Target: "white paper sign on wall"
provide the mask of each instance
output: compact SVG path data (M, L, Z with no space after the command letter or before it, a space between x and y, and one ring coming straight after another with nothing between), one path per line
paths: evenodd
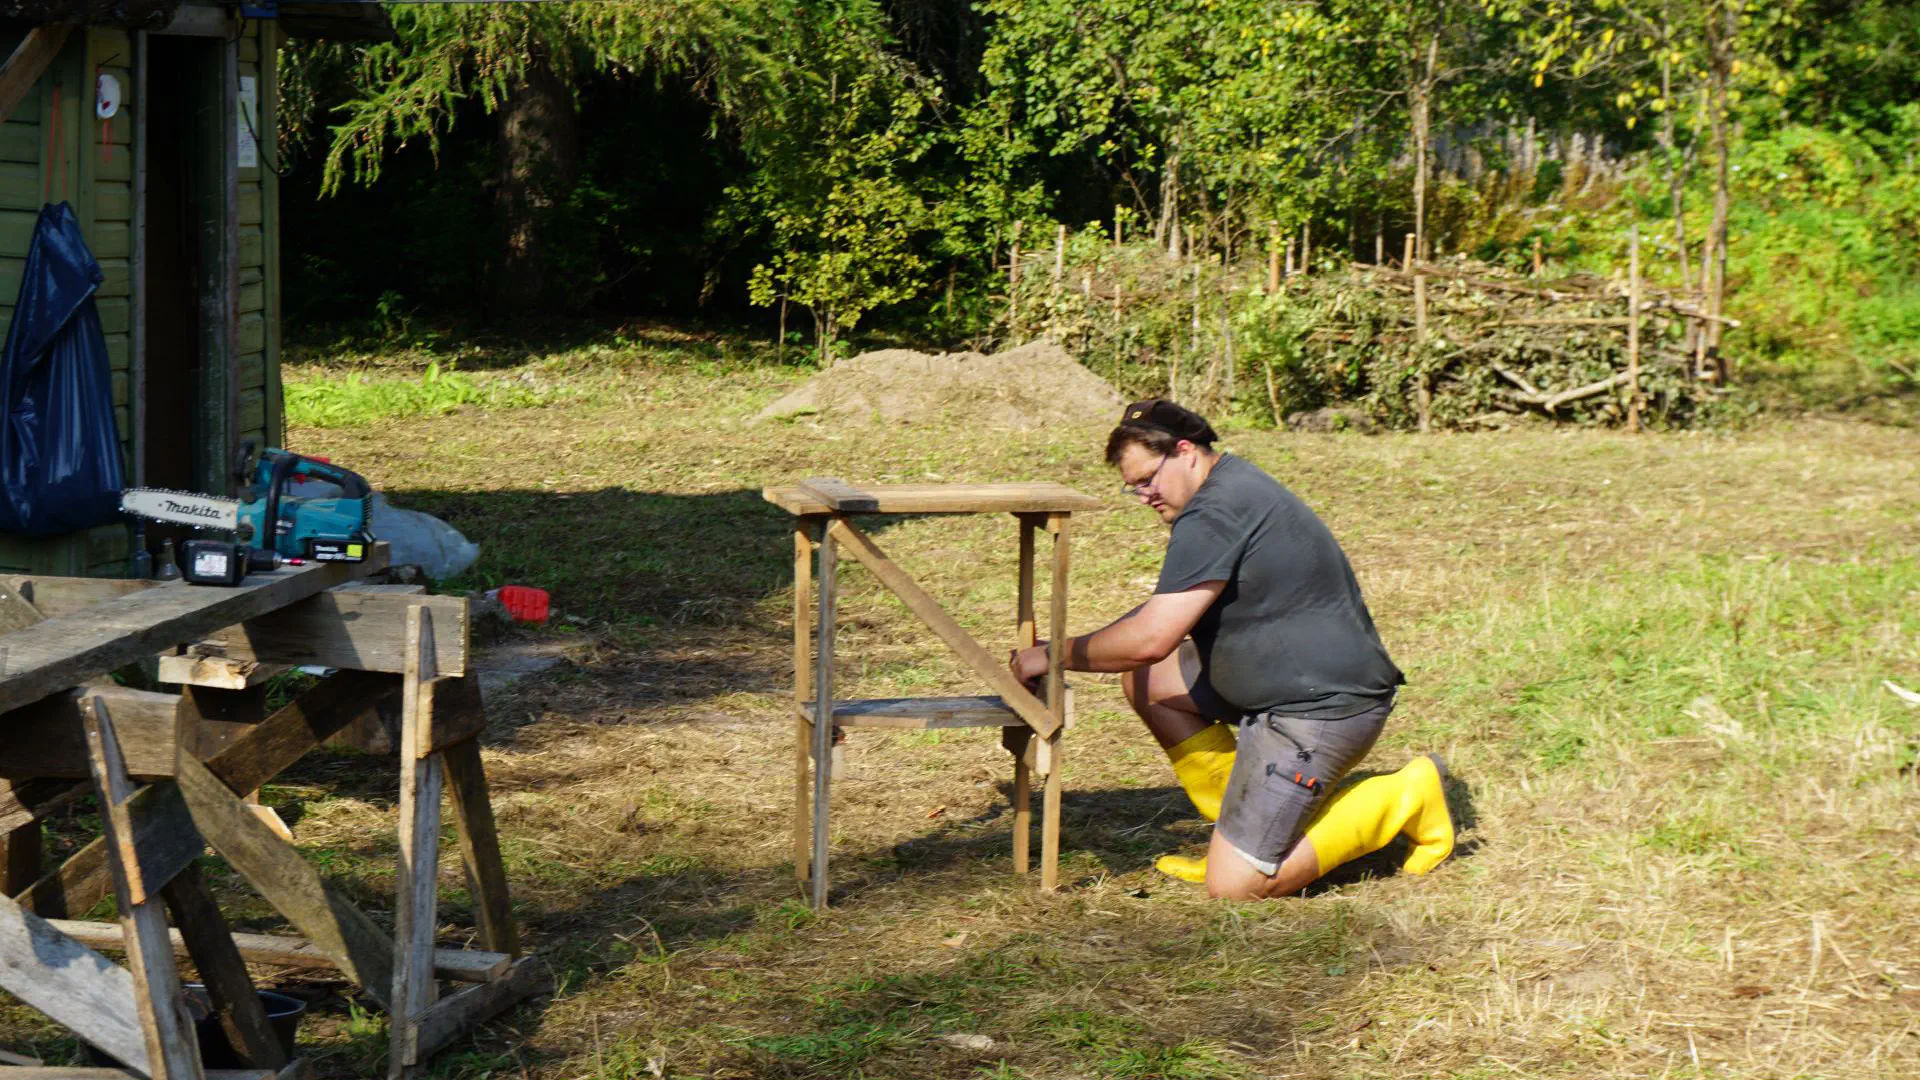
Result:
M239 80L239 87L237 115L237 166L241 168L257 167L259 163L258 142L256 136L258 126L256 78L242 75Z

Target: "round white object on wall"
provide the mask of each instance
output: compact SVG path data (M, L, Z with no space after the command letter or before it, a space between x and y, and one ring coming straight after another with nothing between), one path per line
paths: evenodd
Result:
M110 73L99 73L96 82L96 116L101 119L111 119L117 115L122 103L122 89L118 78Z

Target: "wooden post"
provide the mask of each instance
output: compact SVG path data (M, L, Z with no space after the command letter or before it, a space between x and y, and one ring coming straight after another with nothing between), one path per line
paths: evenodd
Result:
M1003 743L1015 759L1013 861L1015 873L1026 874L1030 868L1031 796L1031 729L1024 727L1004 729ZM1033 516L1021 515L1019 519L1019 570L1016 618L1017 622L1016 643L1019 648L1031 647L1038 642L1035 606L1035 544L1038 522Z
M1628 426L1630 431L1639 432L1641 425L1640 358L1641 291L1639 230L1637 223L1631 227L1629 239L1629 300L1628 347Z
M1069 555L1068 540L1069 514L1053 513L1047 517L1047 530L1052 536L1052 583L1050 593L1049 669L1047 679L1047 708L1060 725L1046 739L1047 756L1042 828L1042 889L1051 893L1058 888L1059 833L1062 790L1062 747L1066 714L1065 678Z
M1020 276L1020 236L1023 229L1023 222L1016 221L1013 226L1008 273L1009 311L1008 309L1009 337L1017 340L1019 334L1017 321L1018 311L1018 291Z
M1311 224L1310 220L1302 225L1300 271L1303 276L1311 273Z
M810 705L812 562L811 524L802 517L793 531L794 555L793 655L795 719L793 855L797 880L804 885L810 878L810 764L812 724L799 710Z
M830 529L823 528L818 547L818 623L813 686L814 710L812 737L813 777L811 900L814 909L825 909L828 896L828 818L833 695L833 659L836 577L836 544Z
M1376 231L1375 244L1375 265L1385 265L1384 248L1384 229L1382 227Z
M1416 252L1416 234L1409 233L1406 238L1405 267L1413 274L1416 329L1416 354L1424 363L1424 352L1427 341L1426 279ZM1416 401L1419 430L1423 433L1431 432L1431 384L1423 369L1416 377Z
M14 896L26 890L38 880L43 857L42 834L38 819L0 833L0 896Z
M1268 296L1277 294L1280 288L1281 270L1281 255L1278 224L1271 225L1270 232L1267 289Z
M100 818L105 834L129 968L133 975L135 1009L144 1038L150 1080L199 1080L203 1075L198 1047L175 963L165 915L155 898L163 881L148 881L143 873L136 845L135 813L129 804L134 791L105 700L95 696L84 717L91 767L101 806Z
M1534 277L1540 277L1543 273L1542 241L1540 237L1536 234L1532 240L1532 273Z
M431 692L427 686L438 676L430 610L421 604L407 610L408 651L404 675L399 800L399 843L396 878L393 986L389 1005L392 1037L388 1076L394 1080L411 1075L420 1063L417 1038L419 1020L438 996L433 961L434 932L437 926L437 872L439 848L440 801L444 779L440 755L431 752L433 719Z
M1290 236L1286 244L1285 257L1284 276L1290 279L1295 273L1295 240Z
M1121 246L1123 242L1123 231L1122 208L1118 203L1114 207L1113 228L1113 243L1116 248Z
M1064 263L1067 229L1064 224L1057 225L1055 258L1052 282L1053 289L1057 293L1060 289L1064 273Z

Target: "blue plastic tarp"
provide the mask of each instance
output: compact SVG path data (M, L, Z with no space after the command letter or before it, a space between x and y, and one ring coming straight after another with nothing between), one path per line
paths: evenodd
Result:
M71 207L65 202L43 206L34 232L0 363L0 477L0 532L42 537L122 520L117 502L124 483L122 456L112 398L111 371L94 295L105 277L85 241Z

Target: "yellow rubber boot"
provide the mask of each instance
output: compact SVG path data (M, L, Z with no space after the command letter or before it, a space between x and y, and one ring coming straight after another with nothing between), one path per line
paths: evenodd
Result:
M1404 832L1415 846L1403 865L1405 872L1424 875L1450 856L1454 842L1454 826L1444 796L1442 764L1433 755L1423 755L1393 774L1374 777L1338 792L1313 820L1305 834L1314 847L1320 874L1383 847Z
M1176 777L1200 813L1210 821L1217 821L1235 757L1237 741L1233 726L1223 723L1214 723L1167 750ZM1156 869L1177 879L1197 883L1204 882L1206 874L1206 856L1165 855L1156 860Z

